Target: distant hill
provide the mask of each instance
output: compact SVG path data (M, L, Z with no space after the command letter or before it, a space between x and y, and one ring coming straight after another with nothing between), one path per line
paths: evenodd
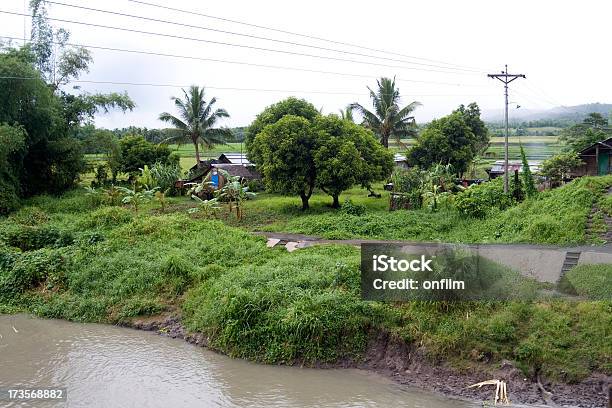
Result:
M600 113L605 117L612 115L612 104L598 103L591 103L572 106L563 106L545 110L511 109L510 114L510 122L515 123L520 122L543 121L541 122L553 121L558 122L559 126L567 126L582 121L589 113L594 112ZM491 112L483 111L483 119L488 122L499 122L503 121L503 113L498 112Z

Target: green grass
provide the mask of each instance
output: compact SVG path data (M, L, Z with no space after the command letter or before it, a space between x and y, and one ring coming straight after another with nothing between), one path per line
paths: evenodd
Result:
M612 300L612 265L608 264L583 264L575 267L567 273L565 277L577 294L593 300Z
M40 197L29 200L20 211L0 221L0 312L28 311L43 316L81 321L117 323L136 317L181 311L188 329L206 334L212 347L230 355L270 363L313 363L362 358L370 336L382 330L418 349L431 361L447 361L457 369L494 368L503 358L515 361L527 374L539 369L549 378L571 381L583 378L593 371L610 373L612 311L609 302L476 303L440 304L421 302L398 304L361 301L359 281L360 250L349 246L320 246L289 253L281 249L266 249L265 240L219 221L204 220L185 214L186 199L171 198L171 207L179 212L162 214L151 203L137 212L130 208L104 206L77 190L60 198ZM251 202L247 218L261 216L260 223L272 212L286 219L341 216L326 207L330 198L318 195L313 201L313 214L301 215L293 198L263 196ZM457 218L441 221L450 214L430 214L428 219L425 212L406 213L404 221L445 226L452 232ZM361 190L347 193L357 203L365 203L382 218L386 205L385 199L367 198ZM23 252L9 245L32 248ZM255 203L260 202L261 213L255 213ZM336 222L353 221L335 217Z
M269 231L308 234L332 239L367 238L474 243L534 243L568 245L587 242L585 227L588 214L594 201L603 196L603 190L612 183L612 177L585 177L560 188L545 192L503 211L492 211L485 219L475 219L463 216L451 208L444 208L435 213L425 209L388 212L388 192L383 192L383 198L367 198L367 191L359 189L349 190L341 196L341 200L347 199L366 207L366 214L359 216L346 214L330 208L331 198L322 194L315 194L311 200L311 209L306 212L300 210L298 198L280 196L269 194L260 194L255 200L247 202L246 211L247 217L241 225L246 228Z

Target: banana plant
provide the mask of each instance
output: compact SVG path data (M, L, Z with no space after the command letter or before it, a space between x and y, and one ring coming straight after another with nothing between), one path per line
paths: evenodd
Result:
M135 185L133 189L122 187L116 187L123 195L122 203L131 205L137 213L141 205L152 200L156 191L157 191L157 187L153 189L148 190L144 189L140 191L137 190Z
M254 198L257 194L250 192L248 187L243 185L239 176L230 176L227 174L223 174L227 181L226 183L220 191L218 197L228 202L230 214L235 207L237 219L242 219L243 213L244 201Z
M191 208L187 212L191 214L198 213L202 214L206 218L213 218L216 214L221 208L218 199L214 198L209 200L203 200L196 195L192 195L191 198L197 202L197 207Z
M105 199L109 204L114 206L117 205L121 196L121 192L118 187L115 187L113 183L108 189L104 189L102 190L105 197Z

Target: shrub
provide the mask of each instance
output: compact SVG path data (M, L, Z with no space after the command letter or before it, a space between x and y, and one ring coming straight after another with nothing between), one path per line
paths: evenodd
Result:
M42 282L47 281L47 287L50 288L64 283L66 276L67 257L59 251L46 248L19 254L14 254L8 263L6 259L0 265L0 296L11 297L19 294L34 287Z
M18 211L10 216L10 220L11 220L19 224L31 226L35 226L48 222L49 218L45 211L40 208L36 206L28 206L22 208Z
M90 213L78 225L83 228L112 228L132 221L133 217L130 211L121 207L103 207Z
M366 208L364 205L358 204L354 204L351 199L346 199L342 206L341 207L341 211L346 214L357 216L360 216L366 213Z
M71 245L74 240L73 236L69 233L50 226L43 226L39 227L22 225L10 225L4 230L1 238L10 246L19 248L23 251L28 251L40 249L46 247L54 247L56 248Z
M503 210L511 206L513 203L511 196L503 192L502 182L501 178L478 185L473 185L455 197L455 206L461 213L470 217L479 218L483 218L493 209Z
M181 170L179 165L171 164L155 163L150 169L150 173L153 180L153 185L149 186L149 188L158 187L161 192L165 192L170 196L174 196L178 194L178 189L175 188L175 182L181 178Z

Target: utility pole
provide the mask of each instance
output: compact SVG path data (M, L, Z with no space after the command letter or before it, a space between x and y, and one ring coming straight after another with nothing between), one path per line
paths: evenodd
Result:
M504 84L505 96L505 140L504 153L505 151L504 160L504 192L508 194L509 188L509 179L508 173L509 169L508 158L509 154L508 143L509 134L508 113L508 84L518 78L526 78L526 76L522 74L509 74L507 64L505 66L505 70L498 74L488 74L487 77L498 79Z

